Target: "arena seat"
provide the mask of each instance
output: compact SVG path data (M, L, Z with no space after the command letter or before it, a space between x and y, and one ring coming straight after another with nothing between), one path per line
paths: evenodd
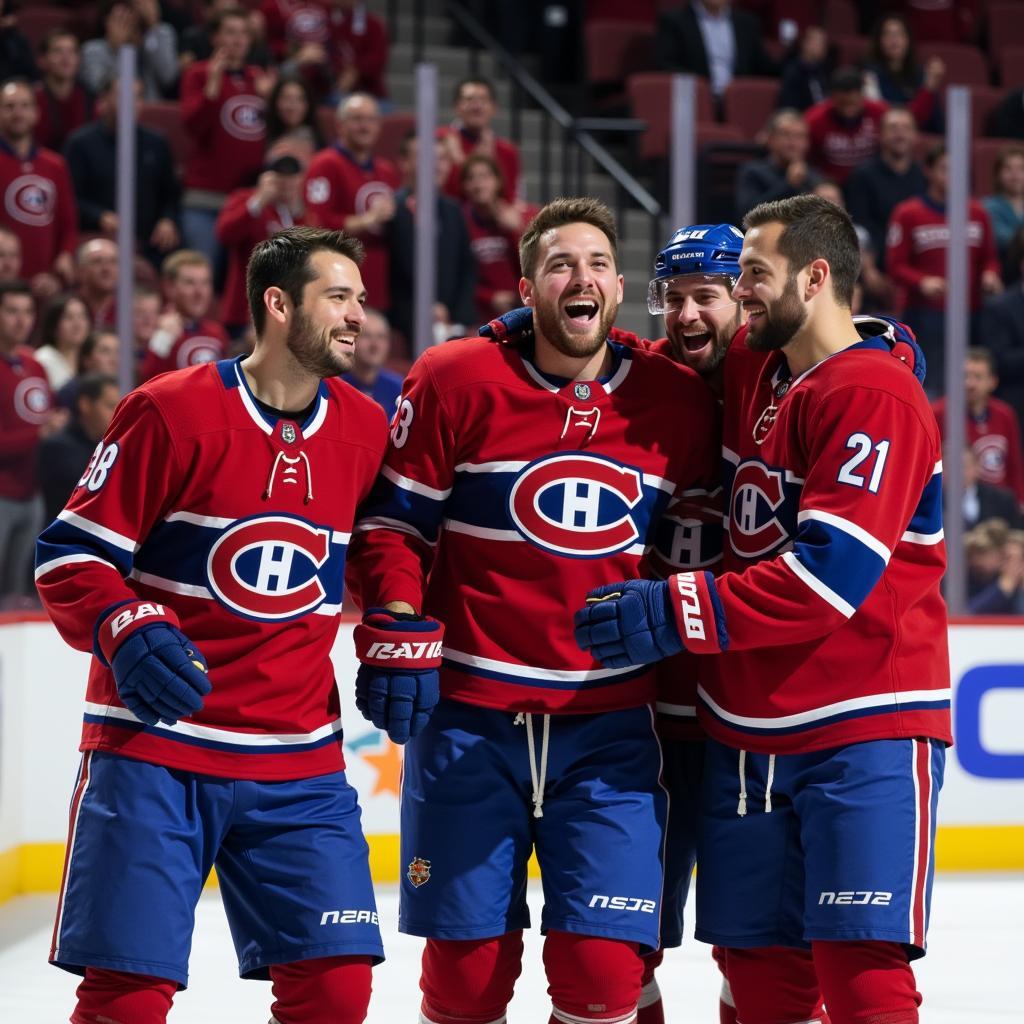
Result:
M383 116L381 120L381 133L376 149L376 155L395 162L398 158L402 141L410 132L414 132L416 127L415 115L407 112L395 112Z
M24 7L17 12L17 27L31 43L34 52L38 51L40 43L49 32L57 28L67 28L77 34L80 27L76 13L68 8L45 5Z
M986 138L973 141L971 159L971 194L976 197L981 197L992 193L993 172L996 161L1001 151L1008 146L1021 146L1021 140L1002 138Z
M747 140L755 140L776 107L779 93L779 80L759 77L741 76L733 79L727 88L723 98L724 121L739 128Z
M161 100L159 101L142 101L139 106L139 123L157 131L165 137L171 149L177 171L180 176L189 151L190 141L183 125L179 102Z
M623 20L596 20L585 25L584 33L586 56L586 79L591 92L591 98L602 106L624 101L624 83L630 74L652 69L653 32L650 26Z
M857 66L865 60L870 47L870 38L862 35L853 35L837 34L830 39L836 50L838 66Z
M856 5L849 0L825 0L822 18L822 24L831 38L840 35L856 35L859 31L859 19Z
M1009 89L1024 86L1024 45L1018 44L1000 46L998 44L993 47L997 55L996 60L1000 81L1005 88Z
M668 151L668 137L671 114L671 74L662 72L645 72L630 75L627 81L627 94L633 116L647 121L647 130L639 137L639 155L641 159L654 159L665 156ZM696 94L698 122L713 122L715 115L714 104L709 85L705 79L697 78Z
M919 59L923 63L933 56L941 57L946 67L946 84L988 85L991 81L987 61L979 49L971 45L945 42L925 42L918 47Z
M1001 102L1006 92L1002 88L995 86L976 86L971 89L971 107L972 133L974 138L984 137L988 134L987 125L990 114Z
M1007 45L1024 45L1024 10L1019 0L1008 2L989 2L987 10L987 30L990 52L995 52Z

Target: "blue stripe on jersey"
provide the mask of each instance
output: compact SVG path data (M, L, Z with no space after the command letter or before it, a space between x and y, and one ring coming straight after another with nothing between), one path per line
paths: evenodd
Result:
M138 734L143 732L162 739L191 746L243 755L250 754L290 754L313 750L332 744L342 744L342 732L333 733L320 739L302 744L291 743L276 745L261 745L257 747L246 744L235 744L193 737L155 726L154 727L113 717L86 713L82 716L84 722L100 726L122 728Z
M635 670L604 678L576 681L547 678L533 678L513 673L505 673L473 666L443 658L443 664L445 668L482 678L525 686L566 691L579 691L596 689L625 682L646 674L652 669L650 665L639 666Z
M385 518L408 524L430 544L437 543L440 524L445 511L445 502L417 493L391 481L383 475L379 475L369 495L358 510L357 523L367 519Z
M951 705L949 699L940 699L933 701L911 701L894 704L889 703L876 707L860 708L838 713L796 725L779 727L767 726L754 726L736 723L716 714L715 710L699 696L700 705L712 716L732 731L758 736L787 735L803 732L844 721L886 714L893 714L915 710L925 710L948 711Z
M122 576L126 576L132 568L133 560L131 553L75 526L57 518L41 533L36 543L36 568L59 558L80 554L95 555L115 566Z
M922 536L933 536L939 533L943 527L942 512L942 474L940 470L934 474L926 485L914 514L907 528L907 532Z
M865 599L881 577L886 565L885 560L860 540L834 525L814 519L806 519L799 527L794 548L796 559L822 584L856 610Z

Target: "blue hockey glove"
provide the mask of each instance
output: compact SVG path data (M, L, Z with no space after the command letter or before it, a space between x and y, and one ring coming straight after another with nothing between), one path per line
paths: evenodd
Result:
M533 309L529 307L518 307L507 312L478 328L478 334L496 341L502 344L517 340L527 334L532 333L533 327Z
M354 631L357 658L361 662L356 679L356 705L363 716L379 729L385 730L393 743L402 744L422 731L439 699L439 674L444 626L433 618L375 608L369 610Z
M151 725L161 722L170 725L201 710L204 698L211 690L205 659L181 631L176 615L164 605L152 602L136 601L118 607L105 616L98 625L96 636L97 655L112 669L120 700L144 724Z
M632 580L627 582L605 585L592 590L587 596L587 605L574 615L575 636L577 645L607 667L616 668L652 663L677 653L684 647L671 605L669 586L665 581Z
M863 330L870 330L874 335L883 334L889 342L894 356L906 362L923 387L925 381L927 368L926 359L913 331L909 326L890 316L878 314L854 316L854 322Z

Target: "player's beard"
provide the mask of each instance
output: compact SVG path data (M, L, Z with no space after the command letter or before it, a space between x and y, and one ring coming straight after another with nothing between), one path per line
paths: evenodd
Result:
M562 309L560 305L553 306L537 305L534 310L538 332L559 352L571 358L578 359L588 358L598 352L605 343L609 332L614 323L618 308L618 301L610 300L606 302L599 302L599 308L593 320L595 325L591 331L586 334L574 334L566 329L561 319Z
M718 325L712 322L702 323L710 335L711 342L707 350L695 361L687 350L684 340L684 327L677 321L675 328L669 336L669 344L675 361L693 370L705 379L715 372L722 363L731 342L742 323L741 305L737 303L735 308L736 312L727 325Z
M332 349L331 330L317 330L312 321L300 308L296 308L286 339L287 346L298 364L307 372L321 379L329 378L341 375L350 369L354 360L354 352L336 352Z
M747 346L754 351L768 352L780 349L787 345L805 324L807 319L807 309L798 297L796 279L794 274L788 280L780 297L771 304L765 304L765 313L748 328Z

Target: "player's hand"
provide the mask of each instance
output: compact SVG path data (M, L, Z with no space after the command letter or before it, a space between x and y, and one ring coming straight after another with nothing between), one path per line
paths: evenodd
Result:
M435 619L408 613L370 608L354 632L357 657L361 663L356 678L356 705L363 716L379 729L385 730L393 743L402 744L423 730L439 698L439 673L444 627Z
M181 631L173 611L155 602L136 601L117 607L104 618L97 629L97 650L103 661L111 667L121 702L140 720L149 726L161 722L170 725L201 710L204 698L211 690L205 659Z
M607 667L616 668L653 663L680 652L684 647L671 606L669 586L666 581L633 580L626 582L605 585L592 590L587 596L587 605L574 615L575 636L578 646Z
M503 344L516 341L533 330L533 311L532 307L521 306L506 312L478 328L478 334Z

